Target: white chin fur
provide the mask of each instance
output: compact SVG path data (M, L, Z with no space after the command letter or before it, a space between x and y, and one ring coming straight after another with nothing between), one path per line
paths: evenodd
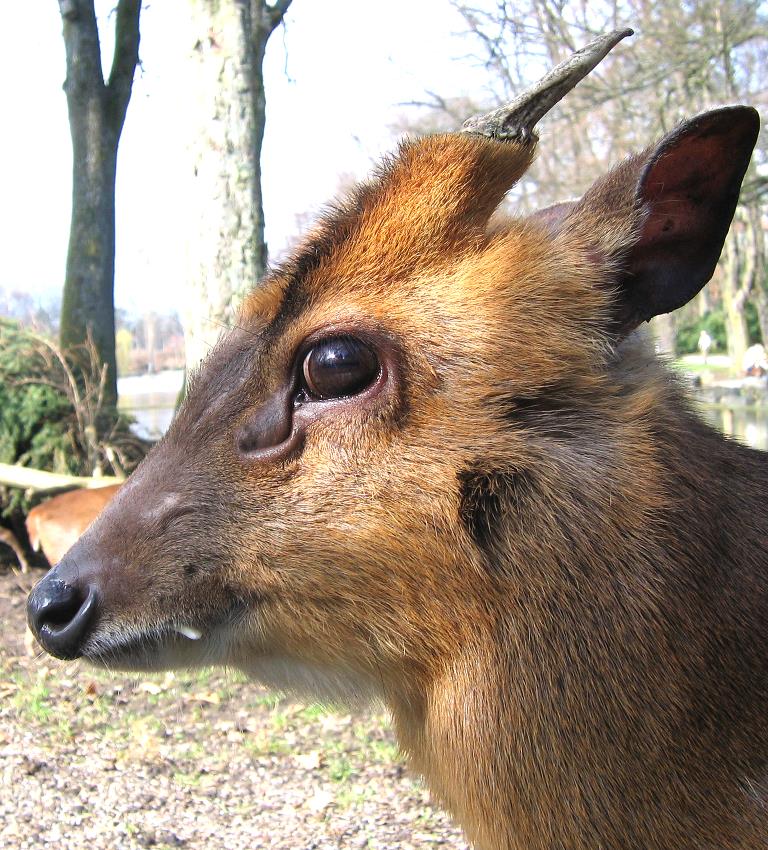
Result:
M342 668L303 662L293 658L276 656L258 656L254 658L239 660L230 659L230 663L252 678L271 688L291 694L301 699L310 700L351 708L360 708L383 698L381 685L358 672Z
M190 626L178 625L180 626L174 626L174 631L191 640L199 640L202 636L202 632L199 630Z

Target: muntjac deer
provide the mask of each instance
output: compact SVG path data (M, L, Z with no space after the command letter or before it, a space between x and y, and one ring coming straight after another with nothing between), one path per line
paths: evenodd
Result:
M338 700L379 697L389 705L402 749L482 850L742 850L768 847L768 468L764 456L727 440L698 419L675 380L636 330L644 321L689 302L713 273L759 129L756 111L737 105L694 117L596 182L582 198L523 218L490 217L534 157L534 122L626 33L597 40L511 106L466 124L463 132L407 142L347 202L331 211L295 255L249 295L237 325L206 359L167 435L72 550L31 592L30 625L46 650L59 657L139 671L225 663L281 688Z
M76 490L55 496L32 509L27 516L26 525L31 547L36 551L42 550L50 564L57 564L103 509L112 499L122 485L114 484L102 487Z
M22 546L14 534L8 529L0 527L0 542L12 549L19 563L22 573L27 573L29 570L29 565Z

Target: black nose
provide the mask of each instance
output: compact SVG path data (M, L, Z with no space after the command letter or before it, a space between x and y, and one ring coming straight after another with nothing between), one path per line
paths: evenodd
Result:
M82 589L59 578L54 568L34 587L28 599L27 608L28 624L43 648L53 655L67 660L79 657L93 621L97 606L97 593L92 585Z

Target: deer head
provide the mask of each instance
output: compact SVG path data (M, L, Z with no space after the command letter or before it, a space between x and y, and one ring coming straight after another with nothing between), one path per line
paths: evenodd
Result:
M534 697L555 674L529 644L588 570L596 587L616 581L648 599L650 552L663 553L672 488L659 432L671 418L668 382L629 338L639 323L690 301L714 271L760 124L754 109L734 106L699 115L608 173L578 200L532 216L488 223L503 197L528 168L536 150L533 125L544 109L627 33L604 38L510 108L470 122L463 132L408 142L342 205L330 210L289 262L271 272L246 301L237 324L202 365L170 430L87 533L31 593L29 623L42 645L54 655L136 670L221 663L241 668L270 684L340 700L376 694L392 705L401 740L478 840L493 847L492 828L478 813L495 797L489 755L485 779L464 761L458 780L441 760L462 737L477 742L488 717L509 711L507 726L527 741L519 719L536 711ZM615 624L616 657L628 653L625 611ZM588 619L576 611L560 620L578 631ZM497 707L501 687L513 709Z

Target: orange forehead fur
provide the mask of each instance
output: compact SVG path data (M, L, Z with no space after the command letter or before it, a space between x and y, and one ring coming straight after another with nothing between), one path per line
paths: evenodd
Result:
M274 321L280 308L285 290L285 281L278 277L268 277L263 284L253 289L242 304L240 313L242 321L255 321L266 324Z
M432 362L470 357L475 363L469 374L481 374L487 383L477 389L487 394L515 383L519 389L555 382L561 375L586 370L600 350L600 327L608 310L609 293L598 285L601 270L588 256L586 243L575 239L556 241L538 222L519 219L495 223L490 233L487 222L507 192L531 165L534 146L495 142L481 137L448 135L405 143L399 154L359 196L352 227L300 282L308 296L308 304L283 342L288 348L319 328L364 318L400 335L415 350L432 355ZM280 275L270 280L268 295L252 295L248 305L251 312L276 309L283 288ZM332 236L335 223L331 218L325 225Z
M363 207L353 232L333 258L334 274L339 280L397 278L417 271L444 265L448 254L453 254L481 238L488 219L507 191L529 166L534 154L534 147L511 144L501 145L481 137L446 135L405 143L394 161L385 167L377 182L365 192Z

